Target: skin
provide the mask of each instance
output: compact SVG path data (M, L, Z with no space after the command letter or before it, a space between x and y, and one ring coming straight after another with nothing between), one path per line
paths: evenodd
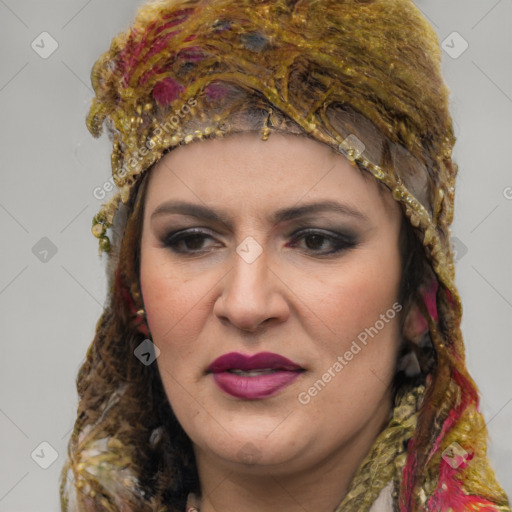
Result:
M272 134L266 142L253 132L184 145L164 156L150 173L145 202L141 249L141 288L152 339L161 351L157 363L168 399L177 417L193 443L202 489L201 512L260 511L274 510L278 502L280 511L332 511L344 497L354 472L389 419L391 407L391 385L401 338L399 313L386 323L349 362L338 372L332 370L334 363L347 352L360 333L371 326L397 302L401 272L399 237L402 211L389 192L382 194L374 178L359 171L346 158L312 139L291 135ZM233 350L251 355L265 350L285 356L305 369L298 379L271 398L245 401L222 392L206 372L208 365L218 357ZM366 219L328 211L273 224L269 216L278 209L331 199L357 209ZM180 200L224 211L233 227L214 221L170 212L153 215L158 207L171 200ZM356 243L333 255L321 256L336 247L329 239L292 234L305 228L356 235ZM206 236L178 243L179 254L163 243L168 233L199 227ZM263 252L249 264L235 250L249 235L258 242ZM334 377L305 404L297 399L330 369Z

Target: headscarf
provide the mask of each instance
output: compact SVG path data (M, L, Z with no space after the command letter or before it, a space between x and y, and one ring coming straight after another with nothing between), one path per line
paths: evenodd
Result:
M417 295L433 353L429 364L422 364L422 379L406 381L397 391L390 420L359 467L337 512L368 511L383 488L393 482L393 508L397 511L511 511L506 496L496 480L486 455L487 430L480 410L477 387L466 369L461 323L462 305L455 283L453 255L450 240L457 166L452 159L454 136L448 106L448 92L440 72L441 55L437 36L411 0L171 0L150 2L140 7L132 27L114 38L110 47L95 63L91 76L95 94L87 121L88 130L98 138L105 123L112 143L112 176L119 190L94 218L92 230L108 258L109 300L76 382L79 395L78 417L68 448L69 459L62 471L61 496L63 510L183 511L187 493L200 491L189 441L168 406L156 368L143 366L133 356L133 349L148 335L138 277L140 226L132 220L139 215L148 172L165 153L180 145L243 131L260 131L264 140L273 132L305 134L346 156L351 163L387 187L404 212L423 250L431 278Z

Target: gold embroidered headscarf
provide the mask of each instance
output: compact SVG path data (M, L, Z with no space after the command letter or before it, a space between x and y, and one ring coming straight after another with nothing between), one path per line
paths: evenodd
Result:
M199 491L190 444L169 408L155 367L144 367L132 354L146 334L137 313L143 306L138 281L137 241L141 231L131 219L139 215L147 171L168 151L181 144L242 131L260 131L264 140L274 131L305 134L345 155L353 164L386 186L401 207L422 246L433 280L420 302L434 354L429 368L422 368L424 379L397 392L391 420L359 468L338 511L367 511L385 484L395 482L394 505L396 511L510 511L506 495L496 481L486 455L486 427L478 406L478 391L466 367L461 327L462 304L454 282L454 268L450 237L457 167L451 157L455 139L448 107L448 93L440 73L441 53L436 35L411 0L173 0L151 2L141 7L131 28L113 39L110 49L99 58L91 72L95 95L87 121L91 134L100 136L104 122L113 143L112 172L119 191L94 218L92 230L109 259L110 292L108 305L97 325L97 331L77 380L80 402L76 424L68 449L69 460L62 472L62 510L183 511L187 493Z

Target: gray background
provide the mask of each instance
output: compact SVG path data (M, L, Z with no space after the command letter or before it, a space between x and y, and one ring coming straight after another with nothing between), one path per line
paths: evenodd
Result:
M58 480L76 411L75 377L90 344L106 293L104 262L97 255L97 241L90 232L91 220L102 203L93 196L93 188L103 185L110 175L110 145L107 139L94 140L84 125L92 95L89 74L95 59L108 48L112 37L127 27L140 0L0 0L0 72L1 152L0 220L2 231L0 278L0 307L2 335L0 366L0 512L59 511ZM490 434L489 455L501 483L512 496L512 375L511 368L512 292L511 260L512 175L509 155L512 141L512 0L417 0L417 4L436 29L443 47L443 74L452 92L451 103L458 139L455 156L460 168L456 191L456 203L453 233L457 250L457 282L464 306L463 324L468 366L482 393L482 408ZM59 45L50 56L52 45Z

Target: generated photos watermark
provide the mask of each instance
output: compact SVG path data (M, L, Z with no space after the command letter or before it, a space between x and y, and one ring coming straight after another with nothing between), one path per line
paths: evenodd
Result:
M176 110L174 115L169 118L165 123L158 126L153 133L153 137L146 142L146 144L141 146L136 152L123 166L117 176L123 178L135 169L141 161L154 147L156 143L154 139L159 139L165 134L173 133L180 123L191 111L190 107L195 107L198 101L194 98L190 98L185 105L182 106L180 110ZM101 185L93 189L93 195L96 199L101 200L105 199L106 195L114 190L116 185L112 176Z
M385 313L381 314L379 319L371 326L366 328L357 335L357 339L353 340L349 348L345 351L343 355L338 355L337 358L329 368L324 372L322 376L318 379L306 390L299 393L297 398L302 405L306 405L310 403L312 398L318 395L355 357L368 345L369 337L373 339L385 326L391 320L402 310L403 306L396 301Z

